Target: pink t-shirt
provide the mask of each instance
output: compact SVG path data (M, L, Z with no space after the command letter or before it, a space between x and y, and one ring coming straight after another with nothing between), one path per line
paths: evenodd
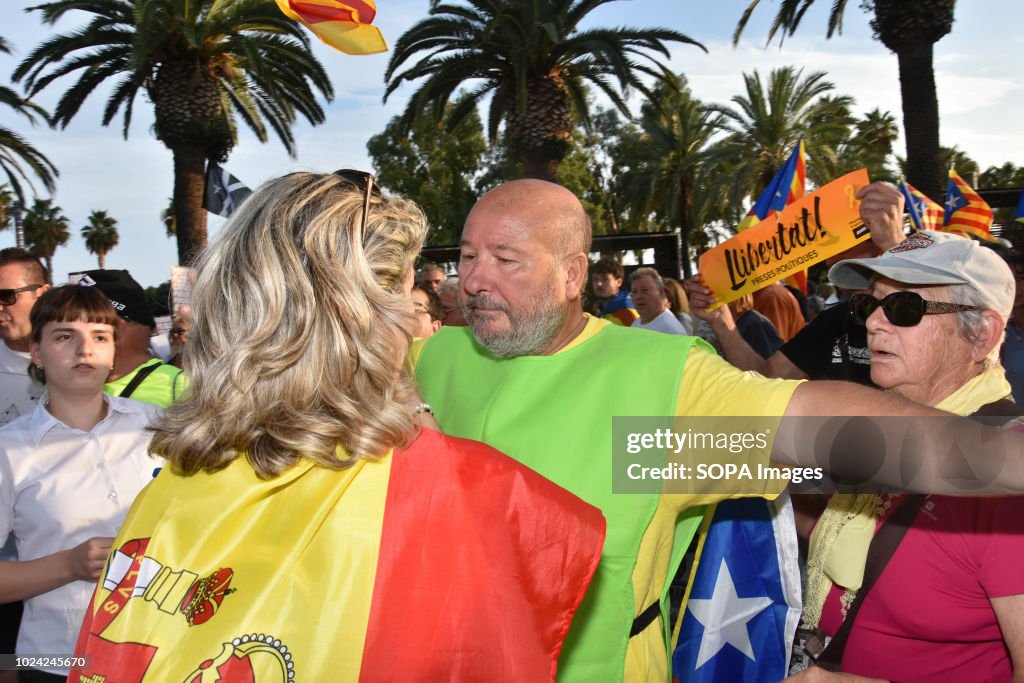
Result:
M927 500L897 550L862 605L845 649L842 666L844 672L896 681L1011 681L1013 667L989 598L1024 594L1024 496L989 498L960 498L933 496ZM821 626L826 633L833 633L841 621L839 597L842 591L834 587L824 606Z

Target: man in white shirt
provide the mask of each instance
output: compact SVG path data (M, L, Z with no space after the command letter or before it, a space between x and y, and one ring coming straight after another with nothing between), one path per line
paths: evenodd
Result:
M43 267L39 261L23 249L9 248L0 250L0 426L20 416L31 412L43 390L43 386L31 379L27 372L29 364L29 345L31 329L29 313L36 299L49 289Z
M671 311L662 278L653 268L643 267L634 271L631 276L631 298L640 317L632 323L631 328L648 329L670 334L687 335L687 331Z

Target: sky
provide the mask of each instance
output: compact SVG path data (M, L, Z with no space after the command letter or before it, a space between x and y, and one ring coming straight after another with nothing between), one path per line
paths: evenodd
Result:
M731 35L748 0L615 0L595 10L583 26L663 26L683 32L707 46L708 54L688 45L673 45L670 68L685 73L696 96L706 102L725 103L743 91L743 74L758 70L764 77L773 68L791 64L807 72L826 70L838 93L854 97L856 115L878 107L902 120L896 56L872 38L867 16L854 1L848 4L842 35L825 40L827 12L832 3L821 0L807 13L796 36L766 46L767 31L778 3L761 2L737 47L731 45ZM137 102L128 139L122 138L120 118L107 128L100 126L102 108L109 91L99 88L64 131L31 126L22 118L0 108L0 124L19 132L56 164L61 173L54 199L70 220L72 238L54 257L55 282L64 282L67 273L96 267L96 257L88 253L79 232L93 209L107 210L119 223L120 243L107 257L107 268L126 268L146 287L166 281L176 260L176 242L167 236L159 217L173 192L172 154L151 135L152 109L143 97ZM935 46L935 66L941 121L941 144L960 147L984 169L1008 162L1024 167L1024 78L1014 65L1024 51L1024 4L1017 0L962 0L957 4L954 30ZM384 104L383 74L390 54L349 57L314 40L314 51L331 76L336 98L325 106L327 122L315 128L301 120L294 129L298 152L292 159L275 137L263 145L244 129L225 167L253 189L267 179L296 170L329 171L345 167L371 169L365 143L402 110L414 86L404 85ZM0 81L10 85L10 75L18 61L54 31L67 32L85 23L85 13L70 13L54 27L42 27L36 14L22 11L37 2L4 0L0 13L0 34L12 44L14 56L0 55ZM375 22L391 45L410 27L427 16L429 0L379 0ZM50 110L73 79L57 81L33 100ZM15 245L14 230L0 232L0 247ZM224 219L209 215L210 235L215 236ZM902 136L895 149L904 156ZM636 96L630 101L637 111L641 102Z

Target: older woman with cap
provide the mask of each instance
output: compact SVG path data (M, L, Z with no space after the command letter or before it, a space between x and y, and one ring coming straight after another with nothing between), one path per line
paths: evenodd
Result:
M886 494L834 495L811 537L803 628L818 631L809 641L827 645L816 666L796 675L793 680L1018 681L1024 666L1024 497L893 496ZM1014 278L1008 267L995 253L973 241L943 233L919 232L875 259L851 259L833 267L829 277L836 286L862 291L851 298L851 313L867 325L872 381L883 389L918 402L963 415L995 416L1012 427L1021 411L1008 399L1011 391L998 360L998 351L1014 299Z
M75 650L92 658L76 673L89 680L181 681L220 676L219 680L324 681L387 680L533 681L553 679L561 643L599 560L605 525L599 511L508 457L480 443L449 437L416 424L431 408L420 400L404 366L415 320L411 299L412 265L427 232L424 214L411 202L381 195L369 174L346 170L335 174L295 173L270 181L248 198L202 257L193 294L195 321L189 340L190 392L169 407L151 445L170 464L142 495L119 534Z

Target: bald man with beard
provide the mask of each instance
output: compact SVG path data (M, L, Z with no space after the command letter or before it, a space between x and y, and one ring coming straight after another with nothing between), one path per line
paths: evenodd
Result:
M504 451L603 510L609 529L599 570L570 629L559 663L558 681L666 681L670 679L666 620L666 588L699 524L704 506L736 493L674 494L612 494L612 416L815 416L830 412L840 391L844 415L939 415L943 413L848 383L775 380L736 370L695 337L638 333L582 313L581 299L591 241L590 223L578 199L563 186L529 178L506 183L485 194L468 215L461 241L460 302L469 328L443 328L413 352L420 389L446 433L480 440ZM887 457L924 457L923 483L937 487L941 481L933 453L959 438L969 439L971 456L983 458L980 427L963 420L945 431L900 421L917 447ZM782 419L770 458L784 464L818 466L812 439L802 437L794 420ZM1024 463L1014 463L999 476L1009 490L1024 491ZM737 453L736 463L769 465L763 452ZM781 492L777 482L765 482L763 489L746 494L771 497ZM1024 437L1006 437L1019 452L1024 450Z

